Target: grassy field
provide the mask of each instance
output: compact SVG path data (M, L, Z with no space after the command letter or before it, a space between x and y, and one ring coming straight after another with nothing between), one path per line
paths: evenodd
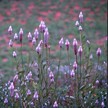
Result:
M10 77L14 74L14 66L13 68L14 62L11 55L12 51L9 50L8 43L10 38L8 35L7 30L10 25L12 25L13 29L13 31L18 33L21 26L24 30L25 38L27 37L28 32L32 32L33 33L35 28L37 28L40 23L41 20L44 20L46 24L49 29L50 35L50 40L52 53L51 58L54 59L59 55L57 48L58 48L58 43L59 39L63 36L66 40L67 37L72 43L74 37L78 39L79 41L79 34L77 29L75 26L75 21L78 20L78 15L80 11L82 11L84 15L84 29L86 32L86 38L89 39L95 49L97 48L97 46L101 47L106 39L107 33L107 1L105 0L79 0L43 0L31 0L33 1L27 0L4 0L0 1L0 78L6 81ZM25 51L29 50L29 46L25 44L27 41L24 40L24 48ZM63 51L62 59L65 59L65 51ZM102 59L106 59L105 55ZM73 56L71 53L71 57ZM18 45L15 46L18 47ZM72 58L71 61L73 61Z

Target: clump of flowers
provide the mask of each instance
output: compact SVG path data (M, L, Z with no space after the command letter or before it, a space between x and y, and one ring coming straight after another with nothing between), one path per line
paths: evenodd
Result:
M60 49L60 53L58 61L56 61L58 65L55 66L51 60L51 57L50 52L51 46L49 43L50 34L46 25L44 21L41 21L38 28L36 28L33 34L30 31L27 36L28 40L28 42L32 43L32 50L28 52L28 58L30 59L24 59L23 50L23 41L24 33L22 28L20 28L19 33L15 33L11 38L9 42L10 49L12 49L12 54L14 62L15 60L16 65L15 69L16 73L14 77L0 88L0 105L1 105L5 108L60 108L106 108L107 101L106 98L107 94L106 89L108 86L105 80L101 79L100 71L103 72L103 70L106 71L106 65L102 64L101 57L102 53L102 49L98 48L95 54L95 55L92 54L90 43L87 39L86 43L86 38L83 27L84 20L83 16L84 17L82 12L80 12L79 17L75 24L76 27L79 31L80 35L79 39L73 38L73 43L68 39L66 39L62 37L58 43L58 45ZM61 54L62 56L62 50L66 51L68 55L64 56L68 59L68 68L66 68L62 73L61 67L65 67L62 63ZM19 52L14 48L14 44L13 43L18 41L21 46ZM8 30L9 35L13 35L12 32L12 26L10 26ZM73 50L73 58L70 57L70 51L71 47ZM93 60L93 56L98 56L96 61ZM98 70L100 69L100 65L102 65L104 69L102 70ZM64 40L66 49L63 49L64 45ZM72 59L75 62L70 63ZM80 40L79 42L76 40ZM105 76L104 74L104 78L106 78ZM95 67L97 66L98 68Z

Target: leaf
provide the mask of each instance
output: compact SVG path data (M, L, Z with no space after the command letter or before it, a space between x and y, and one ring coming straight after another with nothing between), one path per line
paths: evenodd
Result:
M81 90L85 89L86 85L83 85L80 87L80 91Z
M89 74L85 74L87 75L83 78L87 78L91 76Z

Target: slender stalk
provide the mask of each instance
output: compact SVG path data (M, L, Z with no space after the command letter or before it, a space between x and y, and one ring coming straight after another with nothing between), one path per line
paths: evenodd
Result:
M21 44L21 55L22 67L23 69L23 59L22 48L22 41Z

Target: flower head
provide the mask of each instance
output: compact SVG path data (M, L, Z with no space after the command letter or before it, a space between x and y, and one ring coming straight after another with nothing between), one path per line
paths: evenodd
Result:
M42 32L44 32L46 27L45 22L43 21L41 21L39 26L39 30Z
M82 46L79 46L78 52L80 56L81 57L83 49L82 50Z
M58 106L58 104L56 100L53 105L53 108L57 108Z
M13 46L13 42L12 39L10 39L9 44L10 48L11 47Z
M44 37L44 42L46 48L48 46L48 42L49 36L48 28L45 28Z
M35 39L38 40L39 34L38 29L35 29L34 34Z
M75 23L75 26L79 27L77 26L79 26L79 22L77 20Z
M28 88L27 92L27 96L31 95L31 92Z
M15 98L16 100L19 99L19 94L17 93L15 93Z
M76 60L73 65L74 70L78 69L77 68L77 65Z
M16 82L18 79L18 74L16 74L13 79L13 82Z
M78 30L79 28L79 31L81 31L83 30L82 26L79 26Z
M98 57L100 56L102 52L100 48L98 48L96 53Z
M38 100L39 96L37 91L36 90L33 96L33 100L34 99Z
M12 81L9 87L11 98L14 94L14 85Z
M78 43L76 39L74 37L73 44L74 50L74 54L77 55L77 47Z
M59 45L61 49L64 43L64 41L63 37L62 37L59 42Z
M8 32L11 36L12 32L12 26L10 25L8 29Z
M18 38L18 36L16 32L14 35L14 40L17 40Z
M21 28L20 27L19 36L20 42L22 42L23 33L23 29Z
M27 76L28 79L31 79L32 77L32 72L30 71Z
M104 102L102 102L101 105L102 108L106 107L105 106Z
M41 47L39 43L38 46L36 47L36 51L40 56L42 48Z
M14 50L13 53L14 54L12 54L15 59L17 55L17 54Z
M30 31L28 34L28 41L30 41L31 43L32 39L32 35Z
M37 38L33 37L32 42L33 45L37 44L36 43L36 39Z
M4 104L7 104L8 103L8 99L6 97L4 100Z
M50 71L49 76L51 82L54 82L54 75L52 71Z
M83 14L84 13L80 12L79 17L80 22L82 23L83 21Z
M68 39L67 38L65 43L67 50L69 50L70 43Z
M72 78L73 76L74 78L75 74L74 69L73 68L70 74Z

